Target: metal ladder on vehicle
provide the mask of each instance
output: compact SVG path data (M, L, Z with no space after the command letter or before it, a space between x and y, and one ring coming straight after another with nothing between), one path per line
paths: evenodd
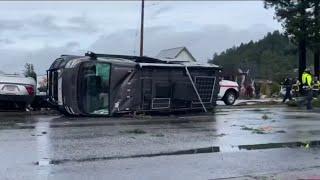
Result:
M204 112L207 112L207 110L203 102L197 89L193 81L190 73L187 66L185 66L185 69L191 83L193 87L194 91L195 91L200 103L201 103L201 104L203 108Z

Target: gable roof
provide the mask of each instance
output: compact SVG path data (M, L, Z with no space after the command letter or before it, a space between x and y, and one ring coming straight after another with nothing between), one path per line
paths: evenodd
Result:
M165 49L160 51L156 57L156 58L163 59L173 59L177 58L179 54L183 51L187 52L193 60L193 61L197 61L196 60L189 51L186 47L175 47L177 48Z

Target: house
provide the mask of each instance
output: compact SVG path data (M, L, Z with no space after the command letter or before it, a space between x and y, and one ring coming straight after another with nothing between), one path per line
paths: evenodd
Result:
M156 58L170 62L170 61L175 62L196 62L196 60L192 55L189 50L185 47L176 47L178 48L173 48L169 49L161 50L157 56L156 57Z

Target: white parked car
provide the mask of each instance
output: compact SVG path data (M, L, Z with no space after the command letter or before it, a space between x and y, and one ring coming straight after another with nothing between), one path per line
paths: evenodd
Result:
M32 102L35 96L36 88L36 82L33 78L29 77L25 77L18 75L12 75L0 74L0 101L2 104L13 103L19 107L19 108L24 109Z
M225 104L228 105L233 105L238 97L239 97L239 86L237 82L226 80L222 80L219 82L220 88L220 90L218 95L218 99L224 101Z

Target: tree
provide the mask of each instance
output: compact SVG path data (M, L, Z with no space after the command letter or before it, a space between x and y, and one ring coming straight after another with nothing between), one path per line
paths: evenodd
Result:
M214 57L214 58L208 62L223 66L223 71L226 76L231 76L236 74L236 70L239 68L246 69L244 70L250 69L250 73L257 79L265 79L272 80L277 82L281 82L284 77L288 76L293 78L297 77L297 73L298 63L297 58L298 56L297 47L286 35L282 34L278 31L272 32L274 33L269 33L262 39L255 42L248 43L244 43L234 49L231 48L222 52ZM312 57L312 53L308 50L307 53L307 57L310 58ZM307 62L307 66L311 65Z
M319 78L320 68L319 59L320 61L320 4L319 0L310 0L311 6L310 13L311 11L311 22L312 20L311 29L312 33L311 34L311 47L314 53L314 70L315 76Z
M276 0L278 1L270 0L265 0L265 8L274 8L276 12L276 17L279 22L281 22L285 30L286 35L292 40L298 44L299 60L299 74L300 80L302 74L306 67L307 45L310 38L310 34L312 21L310 20L311 14L309 10L311 9L311 5L310 1L306 0Z
M37 80L37 74L35 73L33 64L29 63L26 63L24 67L25 67L24 73L25 77L32 77L36 82Z

